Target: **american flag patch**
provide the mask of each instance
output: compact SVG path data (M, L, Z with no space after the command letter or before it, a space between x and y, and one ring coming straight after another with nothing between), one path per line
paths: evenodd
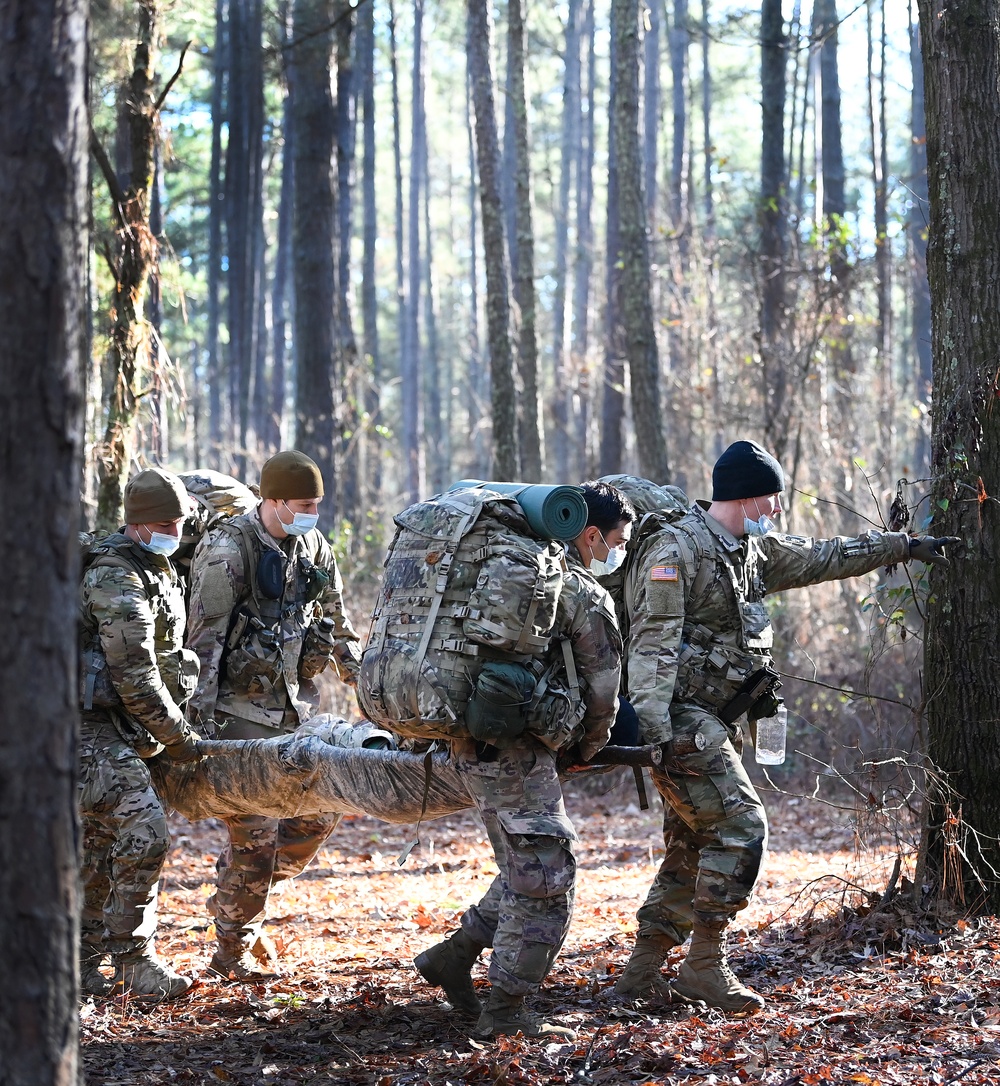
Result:
M651 581L662 581L675 582L679 580L678 566L673 566L662 565L653 567L651 571Z

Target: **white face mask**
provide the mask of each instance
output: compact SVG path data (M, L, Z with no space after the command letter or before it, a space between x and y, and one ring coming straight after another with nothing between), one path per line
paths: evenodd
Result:
M150 531L150 537L148 542L143 542L141 537L137 540L141 546L150 553L167 557L175 553L179 547L180 541L179 537L157 532Z
M624 546L613 548L609 547L601 532L601 538L608 550L608 556L603 560L592 558L589 567L590 572L597 577L606 576L611 574L621 567L625 557L625 550Z
M294 536L304 535L315 527L318 522L318 514L309 514L297 512L292 512L292 522L286 523L278 517L279 522L287 535ZM291 512L285 501L281 503Z
M762 537L775 530L776 526L773 520L765 514L761 514L757 520L751 520L746 514L746 510L744 505L744 531L746 535L751 536Z

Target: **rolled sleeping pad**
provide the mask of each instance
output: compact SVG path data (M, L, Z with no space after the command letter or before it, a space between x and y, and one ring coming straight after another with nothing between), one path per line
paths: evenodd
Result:
M588 510L582 489L578 486L564 485L529 484L514 482L499 482L465 479L452 485L449 490L483 488L514 497L522 509L533 531L542 538L566 541L576 538L587 526Z

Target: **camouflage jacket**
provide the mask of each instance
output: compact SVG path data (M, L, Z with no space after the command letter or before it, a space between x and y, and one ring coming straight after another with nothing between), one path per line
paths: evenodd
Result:
M629 562L624 589L624 608L628 621L627 694L638 713L645 742L665 742L671 738L670 702L688 702L718 709L732 700L746 676L770 660L772 629L763 597L783 590L864 574L909 557L909 537L904 533L869 531L856 538L813 539L779 533L736 539L699 506L645 540Z
M606 744L615 717L620 684L623 645L611 597L584 565L576 548L570 543L567 554L567 566L557 608L556 631L569 639L587 711L582 721L584 733L594 746Z
M182 648L185 618L182 586L169 560L148 552L119 532L104 539L84 572L81 583L80 616L84 670L80 701L85 713L110 710L123 737L145 757L176 743L190 733L183 709L194 688L198 671L196 658Z
M218 713L286 732L315 713L319 696L311 679L330 664L344 681L353 682L357 675L358 637L344 614L341 577L329 545L318 530L279 541L269 534L256 510L220 523L203 538L192 559L188 633L188 645L201 659L201 677L191 704L192 720L206 729ZM264 596L259 573L261 557L270 552L280 558L277 599ZM246 571L245 553L252 568Z

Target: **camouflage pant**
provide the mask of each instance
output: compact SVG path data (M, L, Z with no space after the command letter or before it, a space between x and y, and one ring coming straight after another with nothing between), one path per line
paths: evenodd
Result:
M482 900L463 914L462 926L475 941L494 947L488 976L493 984L511 995L525 995L538 989L566 937L572 912L576 866L572 845L577 837L565 810L553 753L528 736L521 739L513 746L498 752L494 761L479 760L471 743L453 744L453 762L484 820L500 871Z
M340 813L310 818L276 819L258 816L224 820L230 838L217 863L217 888L208 906L214 915L219 943L233 949L235 944L246 942L258 931L271 887L277 882L299 875L315 856L341 819Z
M688 705L671 708L674 741L688 739L700 732L706 741L704 749L676 757L651 774L664 802L664 838L666 853L645 901L638 912L640 936L665 934L681 942L689 935L693 921L728 922L747 905L767 847L767 822L764 808L741 763L742 738L710 713Z
M164 809L152 786L147 766L118 734L110 721L87 720L82 727L78 800L82 823L83 847L81 874L83 896L81 939L85 956L98 956L102 951L120 955L142 951L154 933L157 883L170 842Z

